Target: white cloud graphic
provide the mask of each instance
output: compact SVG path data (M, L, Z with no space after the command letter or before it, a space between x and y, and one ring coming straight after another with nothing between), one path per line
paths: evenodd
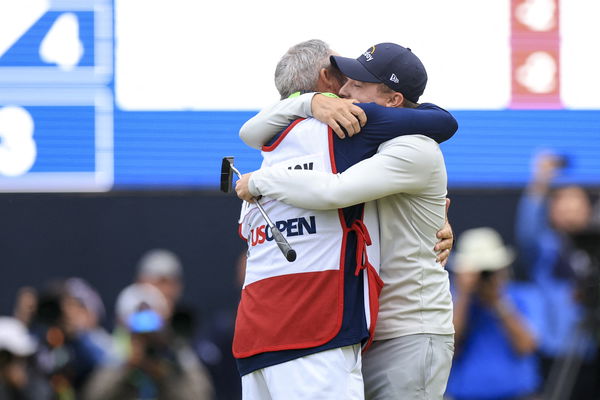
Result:
M517 81L533 93L549 93L556 89L557 85L557 64L555 59L548 52L539 51L531 54L526 60L524 64L517 69L516 74Z
M557 19L556 16L556 6L553 0L524 0L515 10L517 19L522 23L535 31L546 31L550 30L556 26Z

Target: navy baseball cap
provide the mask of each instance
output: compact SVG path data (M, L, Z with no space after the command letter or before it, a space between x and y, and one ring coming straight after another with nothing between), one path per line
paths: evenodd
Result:
M424 66L418 57L409 49L393 43L381 43L371 47L356 59L337 56L331 56L329 61L347 77L357 81L377 83L383 83L394 91L401 92L408 101L416 103L424 91L427 81L427 74Z

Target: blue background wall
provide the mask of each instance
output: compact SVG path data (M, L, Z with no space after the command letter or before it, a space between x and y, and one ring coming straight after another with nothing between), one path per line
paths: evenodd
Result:
M571 161L564 178L588 185L600 185L600 111L523 111L507 110L503 111L452 111L459 123L459 131L449 142L442 144L448 170L450 187L521 187L529 178L531 156L539 149L549 148L567 155ZM258 152L247 147L239 140L237 133L242 124L256 112L220 112L144 113L116 112L115 117L115 183L117 188L145 185L160 187L179 186L194 186L217 187L221 156L236 155L236 163L244 172L260 167L260 156Z

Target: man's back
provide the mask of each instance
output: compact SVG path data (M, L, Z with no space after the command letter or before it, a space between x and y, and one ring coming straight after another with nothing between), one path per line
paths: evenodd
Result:
M389 157L389 168L394 169L398 162L398 157L403 157L402 164L409 163L415 166L408 175L399 171L393 175L405 182L394 182L407 190L377 200L380 224L381 250L381 277L385 284L380 297L380 311L376 333L376 341L405 335L421 333L452 334L452 305L447 272L437 263L434 248L436 241L436 232L444 225L447 177L443 156L436 142L424 136L416 135L396 138L381 145L377 156Z
M245 375L254 371L326 350L359 344L368 338L370 325L375 323L375 311L371 320L371 306L376 304L377 292L371 295L368 274L359 271L368 266L358 262L357 252L367 257L373 270L378 270L380 257L376 206L374 202L347 208L322 211L303 209L264 197L261 201L270 217L298 252L298 258L291 264L282 257L274 241L274 236L253 204L243 208L239 233L248 240L249 245L245 280L237 315L233 349L241 375ZM312 118L296 120L270 144L263 147L263 167L275 166L281 169L331 172L336 170L331 129L326 125ZM368 235L368 230L373 231L371 247L366 245L367 240L362 234Z

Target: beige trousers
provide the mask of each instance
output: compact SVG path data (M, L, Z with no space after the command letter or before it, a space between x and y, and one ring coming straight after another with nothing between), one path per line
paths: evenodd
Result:
M363 355L363 376L365 388L366 400L442 400L446 387L450 371L454 349L454 339L452 335L416 334L386 340L376 341Z

